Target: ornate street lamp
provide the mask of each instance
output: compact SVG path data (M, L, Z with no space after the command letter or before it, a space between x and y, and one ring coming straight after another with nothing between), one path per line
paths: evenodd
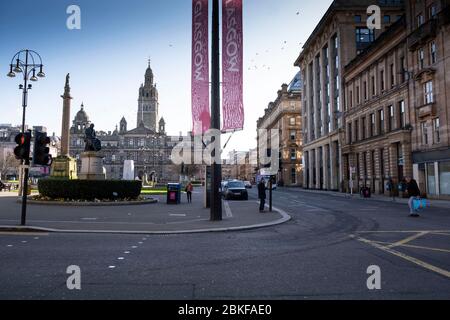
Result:
M19 85L19 89L22 90L22 105L23 109L22 122L22 133L25 133L25 119L28 96L28 90L32 90L32 85L27 82L30 81L36 82L40 78L44 78L45 74L43 71L43 65L41 57L36 51L25 49L27 50L22 50L16 53L13 57L10 64L10 69L7 75L8 77L12 78L16 77L16 74L22 73L24 83ZM25 225L26 221L26 207L29 169L28 167L30 163L28 159L24 159L21 164L24 165L24 170L22 186L22 204L21 225ZM36 77L36 71L38 67L39 71Z

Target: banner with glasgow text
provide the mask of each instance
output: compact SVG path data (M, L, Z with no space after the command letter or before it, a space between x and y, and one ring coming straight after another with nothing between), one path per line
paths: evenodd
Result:
M243 88L243 33L242 0L222 0L222 80L223 84L222 89L223 103L222 107L223 117L223 125L222 130L223 132L242 130L244 126Z
M208 8L208 0L193 0L192 19L192 68L191 93L193 132L195 135L205 133L210 127L210 112L209 105L210 101L209 94L209 51L208 19L209 15Z

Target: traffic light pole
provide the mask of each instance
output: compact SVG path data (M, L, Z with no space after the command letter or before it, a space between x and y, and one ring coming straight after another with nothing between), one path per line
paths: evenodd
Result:
M212 77L211 94L212 98L211 115L211 128L213 129L220 130L220 54L219 31L219 0L213 0L212 15L212 59L211 63L212 71ZM216 158L221 159L221 143L220 134L215 137L214 145L217 147L214 150L211 174L211 196L210 219L212 221L218 221L222 220L222 198L220 190L221 186L222 174L221 162L217 163L215 160Z

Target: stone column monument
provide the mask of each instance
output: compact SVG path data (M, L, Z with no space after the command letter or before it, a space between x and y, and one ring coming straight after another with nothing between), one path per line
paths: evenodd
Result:
M72 98L70 94L70 83L69 85L70 76L71 75L67 74L65 84L64 93L61 97L63 101L62 130L61 131L61 150L60 154L53 162L51 170L51 176L56 178L77 179L77 167L76 160L69 156L70 126L70 116L71 102Z

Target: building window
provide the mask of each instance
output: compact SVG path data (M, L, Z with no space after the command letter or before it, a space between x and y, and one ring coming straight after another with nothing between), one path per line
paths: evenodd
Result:
M291 131L290 134L290 139L291 141L295 141L296 139L296 131Z
M359 140L359 121L357 120L355 120L355 142L358 142Z
M401 81L402 83L406 81L406 76L405 78L406 72L405 57L401 57L400 60L400 73Z
M366 117L363 117L362 120L362 138L363 140L367 138L366 135L367 125L367 121Z
M439 162L439 184L440 194L443 195L450 195L450 161L446 161L448 162Z
M360 103L360 88L358 85L356 88L356 101L358 106Z
M384 71L385 70L381 70L380 73L380 83L381 91L384 91L385 89Z
M361 53L368 45L374 41L374 30L367 28L358 27L355 32L356 34L356 44L357 54Z
M297 183L296 179L297 180L296 170L297 169L293 168L291 170L291 182L292 184L296 184Z
M297 158L297 156L296 149L291 149L290 152L290 156L291 160L296 160Z
M296 118L294 117L292 117L289 119L290 123L291 126L295 126L296 124Z
M403 100L399 102L399 106L400 122L400 127L403 128L405 127L406 123L405 105L404 101Z
M377 95L376 94L375 78L375 76L372 76L371 79L372 95L373 96Z
M385 24L389 24L391 21L391 16L389 15L384 15L383 20Z
M389 131L391 131L395 129L394 114L394 105L393 107L392 105L388 107L389 117L389 122L388 120L389 126Z
M418 14L416 18L417 26L418 27L422 26L424 23L424 17L422 13L421 13L419 14Z
M437 55L436 49L436 45L435 41L434 41L430 43L430 58L431 64L433 64L437 62L436 53Z
M421 133L422 139L421 141L422 145L427 145L428 143L428 127L426 122L421 122Z
M395 85L395 73L394 64L391 64L390 67L391 84L391 88L393 88Z
M367 87L367 83L365 80L363 84L364 86L364 100L367 101L368 97Z
M433 89L433 85L432 81L427 81L424 85L424 103L426 104L430 104L434 102Z
M440 142L440 122L439 118L435 118L434 120L433 118L433 143L435 144L439 144Z
M362 22L362 18L361 15L355 15L355 23L361 23Z
M353 108L353 92L354 91L350 90L349 95L349 108Z
M370 116L370 122L371 120L370 129L370 135L371 137L375 135L375 115L373 112Z
M352 123L348 123L347 125L348 129L348 142L350 145L353 141L352 132Z
M418 51L418 64L420 69L423 69L424 67L424 52L423 48L420 48Z
M379 113L379 124L378 133L380 134L384 133L384 110L380 110L378 111Z
M433 19L436 18L437 13L437 9L435 4L434 3L432 4L428 7L428 17L429 19Z

